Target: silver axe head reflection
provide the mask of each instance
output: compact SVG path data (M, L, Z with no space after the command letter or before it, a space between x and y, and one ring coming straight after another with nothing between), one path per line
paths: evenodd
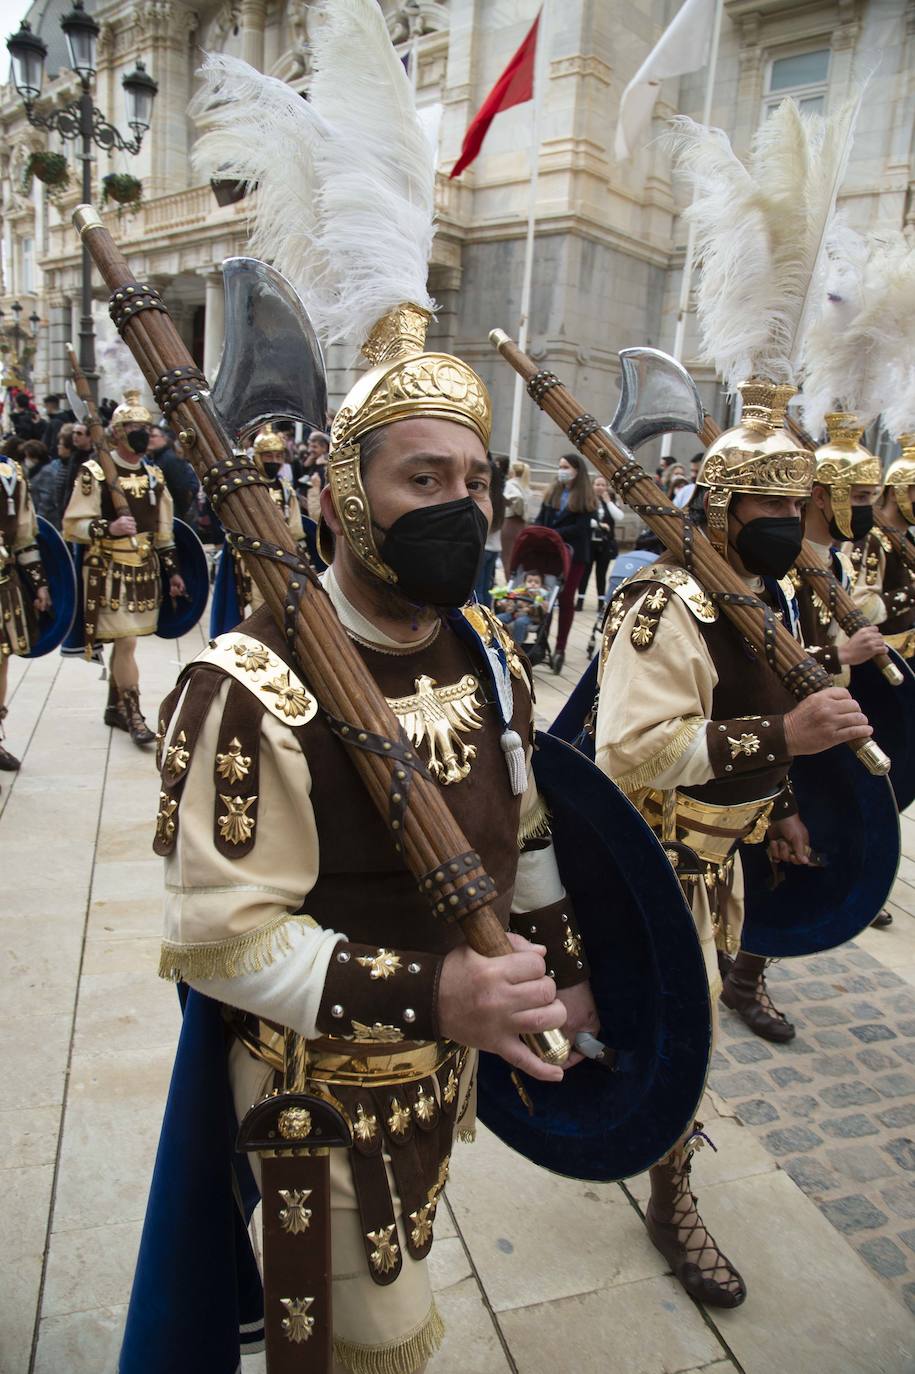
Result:
M225 297L225 346L210 400L234 443L270 421L297 420L322 431L326 428L327 395L325 365L321 347L303 304L291 283L272 267L254 258L232 257L223 262Z
M635 347L620 351L620 395L615 415L608 428L619 441L632 451L652 438L673 432L699 433L704 423L704 409L695 383L685 368L673 357L652 347Z

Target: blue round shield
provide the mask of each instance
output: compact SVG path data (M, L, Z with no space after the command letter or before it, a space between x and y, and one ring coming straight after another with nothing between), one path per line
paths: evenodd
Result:
M50 610L39 617L37 637L26 658L40 657L56 649L65 639L73 622L77 605L77 580L73 562L68 548L60 533L43 517L39 516L37 541L46 575L52 604ZM24 578L24 593L30 598L34 595Z
M852 668L849 690L859 703L873 728L876 741L893 762L889 776L899 812L903 812L915 799L915 677L904 659L890 648L889 657L904 676L902 683L896 687L890 684L873 661L867 661Z
M537 1164L566 1176L610 1182L640 1173L665 1156L692 1124L703 1092L711 1049L711 1010L704 961L693 919L663 848L633 806L604 774L580 753L551 735L538 734L534 756L534 775L552 816L552 831L562 879L574 907L591 969L591 985L601 1018L600 1039L617 1052L614 1071L588 1061L575 1066L558 1085L522 1078L530 1109L515 1089L509 1066L495 1055L480 1055L477 1114L503 1141Z
M819 754L795 758L790 774L800 816L808 829L816 867L781 864L774 874L764 844L740 846L745 882L745 918L741 944L746 951L769 958L808 956L840 945L860 934L883 908L894 882L900 856L900 828L895 799L887 777L873 777L844 744Z
M229 543L224 543L220 553L217 570L213 586L213 594L210 609L209 634L212 639L224 633L228 633L239 626L244 617L243 608L239 607L237 582L233 555Z
M176 556L186 589L186 596L173 601L169 594L169 576L162 570L162 599L159 611L156 635L166 639L176 639L187 633L197 624L204 612L209 594L209 570L203 545L192 528L182 520L176 518L173 523Z

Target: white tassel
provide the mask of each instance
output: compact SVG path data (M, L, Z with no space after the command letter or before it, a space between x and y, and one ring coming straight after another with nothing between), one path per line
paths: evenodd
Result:
M526 790L527 784L527 773L525 753L523 742L519 734L511 729L506 729L502 735L500 741L501 747L505 755L513 796L522 796Z

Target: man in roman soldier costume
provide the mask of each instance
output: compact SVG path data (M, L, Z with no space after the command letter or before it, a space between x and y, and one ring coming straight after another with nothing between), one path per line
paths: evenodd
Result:
M596 761L626 793L659 836L680 877L703 943L710 989L757 1034L781 1043L794 1037L794 1028L774 1006L765 981L766 959L742 950L743 886L738 843L768 843L773 861L807 864L811 846L792 794L789 771L793 756L817 753L867 731L864 715L844 688L829 688L798 704L763 658L745 640L692 570L667 554L618 588L608 610L599 666L600 691L595 726ZM814 458L784 428L785 407L795 390L789 340L803 316L812 273L799 242L831 213L831 205L787 204L759 189L772 183L771 159L781 162L789 147L816 141L821 124L803 122L792 102L786 101L772 114L754 150L749 176L719 134L683 120L678 145L679 162L694 184L692 208L703 272L698 295L705 354L743 402L742 422L716 439L703 458L696 483L704 490L709 539L754 595L797 634L797 611L786 576L801 550L803 507L814 481ZM706 1231L689 1183L694 1136L651 1170L651 1199L646 1218L650 1236L690 1295L714 1305L737 1307L747 1292L739 1274ZM732 253L758 266L748 294L743 276L724 269ZM766 208L742 215L743 200ZM786 284L776 304L772 283Z
M805 537L821 563L829 567L840 584L849 590L855 575L850 557L838 547L850 540L863 540L873 524L873 507L881 485L880 461L860 445L861 429L850 423L855 417L837 412L826 415L828 440L815 451L815 473L811 499L806 508ZM869 660L884 647L881 633L873 624L861 627L849 638L844 635L830 608L826 588L813 586L793 572L792 579L799 610L801 639L812 654L841 685L847 685L850 667Z
M279 474L287 458L286 446L281 435L274 431L272 424L268 424L258 433L253 445L255 462L268 483L271 497L278 507L293 538L297 544L304 540L301 510L292 484ZM237 608L242 615L258 609L264 602L256 584L252 580L243 556L227 549L223 552L223 557L231 556L236 585Z
M96 644L111 643L108 702L104 714L105 724L127 731L137 745L149 745L156 739L141 712L136 648L137 638L156 633L164 573L172 599L186 594L174 547L173 504L160 467L145 458L152 418L136 391L129 391L111 417L110 432L115 445L111 455L131 513L117 517L100 463L90 458L80 467L64 517L64 536L84 546L82 575L85 652L90 657Z
M432 215L432 159L379 10L367 0L328 7L317 41L310 102L232 58L210 58L206 70L214 124L202 151L225 168L221 123L231 143L233 176L259 181L257 241L282 268L305 233L343 164L335 146L327 149L333 175L317 195L312 170L300 186L289 182L288 153L332 108L338 137L353 129L356 85L341 81L342 68L372 51L399 108L365 111L362 133L392 125L390 147L364 155L347 208L328 209L325 244L337 294L322 309L306 270L296 281L319 330L347 324L370 365L336 411L319 539L328 568L322 582L338 617L496 886L494 907L511 934L512 954L486 959L471 951L456 925L436 922L327 718L301 679L284 633L266 606L214 641L186 671L162 709L162 779L155 848L166 858L166 929L160 972L223 1004L232 1087L238 1120L276 1084L287 1034L299 1036L306 1092L342 1107L353 1128L354 1148L330 1152L330 1202L335 1368L408 1374L423 1368L443 1334L425 1263L456 1137L473 1135L476 1050L486 1048L535 1078L560 1081L564 1070L537 1057L518 1035L564 1027L568 1035L598 1028L576 917L559 878L545 809L529 771L533 703L531 672L495 616L479 607L458 611L472 593L490 521L490 399L484 383L462 359L423 349L432 303L425 288ZM422 220L407 234L399 183L408 178ZM308 1340L311 1317L298 1309L290 1314L290 1340ZM289 1225L307 1227L311 1216L299 1197L288 1200ZM368 231L377 218L378 233L400 220L384 251ZM341 259L340 244L355 232L364 248Z
M848 549L848 556L854 568L854 595L863 612L879 626L885 642L906 660L915 659L915 542L911 533L915 520L915 434L901 434L902 454L889 465L875 506L876 524L865 536Z
M3 723L7 715L6 696L10 655L25 655L32 649L36 633L36 616L50 607L50 599L47 580L37 542L37 521L23 469L15 459L0 454L0 742L3 738ZM20 762L0 743L0 771L17 771Z

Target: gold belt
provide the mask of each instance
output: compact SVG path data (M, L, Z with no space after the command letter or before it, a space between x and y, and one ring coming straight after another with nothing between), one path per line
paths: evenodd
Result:
M647 792L641 805L644 817L662 840L676 840L686 845L704 862L719 867L727 864L739 842L758 843L764 839L774 803L773 797L726 805L702 802L679 791L663 792L651 789Z
M122 539L101 539L97 546L109 558L116 563L130 567L142 567L148 562L153 543L150 537L138 536L136 549L132 548Z
M400 1042L395 1049L374 1042L340 1041L328 1037L301 1043L304 1051L303 1070L307 1082L359 1086L379 1087L410 1082L431 1076L462 1048L452 1041L418 1042ZM233 1016L230 1023L233 1031L254 1057L280 1073L284 1068L284 1037L271 1023L241 1016Z

